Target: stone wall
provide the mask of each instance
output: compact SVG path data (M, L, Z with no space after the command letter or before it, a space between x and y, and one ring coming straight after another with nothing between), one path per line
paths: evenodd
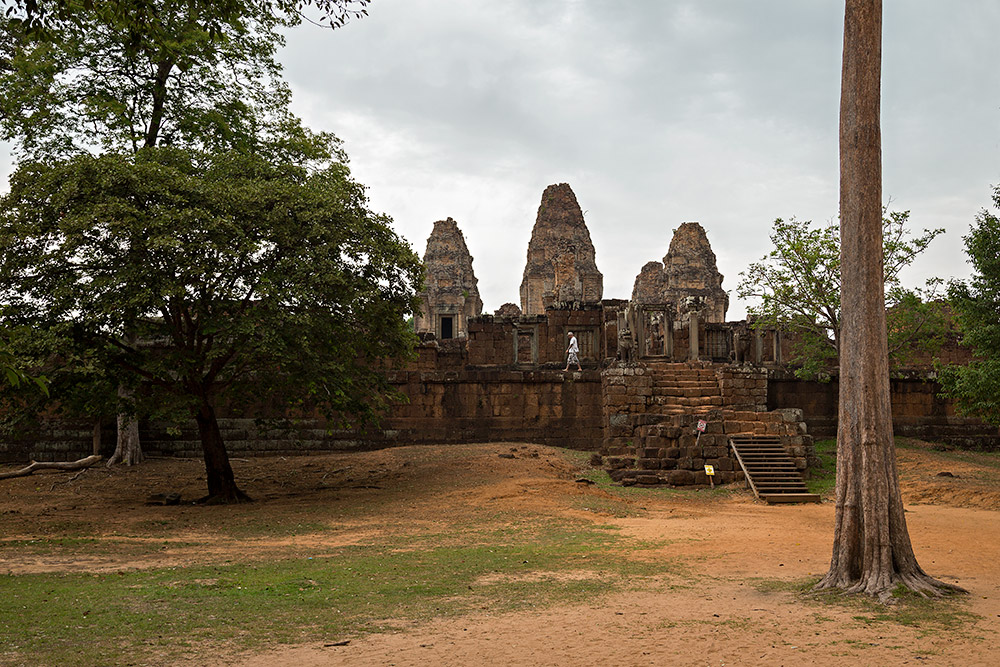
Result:
M398 370L389 372L390 383L408 399L392 408L379 427L361 431L337 429L328 431L322 419L298 419L261 429L253 419L220 418L220 427L230 455L288 455L415 444L439 444L502 441L517 441L595 451L601 446L602 433L600 372L593 370L565 374L554 370L524 371L498 368L462 369L449 370ZM92 450L92 423L76 420L51 420L32 438L0 442L0 461L71 460L89 455ZM145 454L152 456L202 456L197 428L193 422L182 427L179 433L171 432L167 423L141 423L140 434ZM109 422L102 435L102 453L108 457L114 450L114 430ZM436 350L427 347L425 354Z
M913 437L987 451L1000 451L1000 429L984 424L978 420L958 415L951 401L939 397L940 385L926 378L926 374L912 374L906 377L893 377L890 382L890 393L894 433L899 436ZM801 408L810 433L821 438L836 437L839 384L836 379L826 383L800 380L786 372L772 372L767 385L767 405L768 409Z
M800 410L782 410L765 413L750 411L713 410L703 414L674 415L659 423L642 426L631 446L620 446L605 450L603 462L613 480L626 484L656 485L665 484L676 486L710 484L703 466L712 465L716 469L715 481L724 484L743 480L745 476L729 445L729 438L735 435L777 436L800 472L816 462L813 438L807 434ZM705 431L699 435L696 426L699 420L706 420Z
M390 376L392 383L408 397L410 403L395 407L382 426L392 433L394 444L455 443L500 441L520 441L593 451L599 449L602 437L601 400L601 382L599 372L592 370L566 374L552 370L525 371L494 368L441 373L397 371Z
M558 304L549 308L544 316L522 316L518 318L505 318L486 315L470 321L467 363L473 366L561 367L565 364L569 330L576 334L580 351L579 358L585 368L596 368L607 355L609 335L617 336L616 329L608 333L602 304L576 304Z

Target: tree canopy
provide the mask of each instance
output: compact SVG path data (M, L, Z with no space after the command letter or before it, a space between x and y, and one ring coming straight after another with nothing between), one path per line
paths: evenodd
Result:
M20 159L66 158L83 152L123 152L164 144L210 151L237 149L267 154L275 162L311 156L312 136L289 111L290 93L274 55L284 40L279 30L298 21L297 15L276 14L255 3L234 2L239 11L220 15L215 4L182 0L149 0L139 6L156 18L136 31L135 16L117 3L95 3L88 9L74 5L73 19L54 36L41 37L18 19L0 18L0 138L13 141ZM205 27L206 16L218 19L213 32Z
M318 172L238 151L211 153L172 148L147 148L133 155L80 156L54 164L26 163L12 176L11 192L0 201L0 315L9 326L48 331L63 326L80 344L100 352L107 366L132 373L161 405L171 406L198 421L209 467L209 497L230 501L242 498L227 463L217 465L208 458L225 454L215 415L218 404L254 407L265 396L272 407L320 409L330 417L371 417L384 402L388 387L378 360L410 354L413 340L404 320L413 310L423 268L413 250L392 231L387 218L369 211L362 186L351 180L347 167L334 161Z
M129 36L137 38L161 28L160 0L50 0L0 0L0 8L7 17L20 21L26 28L39 37L49 37L79 22L81 14L100 7L129 27ZM312 9L316 15L314 22L333 28L343 27L349 20L365 17L371 0L185 0L185 4L198 15L200 26L213 35L219 32L222 24L247 14L263 11L279 16L299 16Z
M841 238L839 225L816 226L810 221L800 221L794 218L775 220L770 237L774 250L740 274L741 280L737 288L740 298L759 300L758 304L747 308L757 327L775 327L794 332L794 363L799 364L798 375L805 377L814 377L835 361L840 349L841 327ZM904 361L909 353L934 347L946 324L940 304L933 303L937 281L930 281L921 289L909 289L902 286L898 273L917 257L943 229L925 230L920 236L912 237L907 227L909 211L883 211L882 219L883 271L888 322L890 355L897 362Z
M963 336L962 343L971 348L975 358L966 366L952 366L942 369L940 379L945 395L954 399L959 410L964 414L977 417L991 424L1000 425L1000 396L997 391L1000 381L1000 218L988 209L983 209L978 215L968 235L963 238L973 273L969 280L952 280L948 286L948 297ZM1000 186L996 186L993 193L993 204L1000 210Z

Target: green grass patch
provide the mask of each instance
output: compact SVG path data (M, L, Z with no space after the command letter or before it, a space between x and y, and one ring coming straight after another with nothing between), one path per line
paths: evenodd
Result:
M845 593L835 590L814 591L819 578L811 577L806 579L792 580L756 579L751 584L762 593L789 592L802 599L831 608L836 607L848 611L856 622L866 626L880 624L904 626L918 629L919 637L943 632L962 633L970 629L980 617L965 610L966 598L957 596L934 598L923 597L900 586L893 594L892 604L886 605L869 596ZM817 615L817 619L833 620L827 617Z
M125 538L113 538L53 537L47 538L8 540L0 540L0 554L9 559L19 555L44 556L63 558L78 558L82 554L88 556L105 556L128 557L147 555L168 547L191 546L192 542L158 541L136 541Z
M717 485L713 488L707 487L694 488L661 486L650 487L638 486L622 486L611 479L606 470L599 468L588 468L580 472L578 477L592 481L602 490L625 501L632 502L648 499L676 497L697 500L715 500L746 492L741 484ZM623 516L639 516L647 508L637 505L630 508L631 513Z
M0 575L0 664L11 665L169 664L209 644L216 650L251 650L275 643L343 639L419 621L484 609L510 611L557 603L583 601L669 571L669 563L636 561L626 557L633 546L614 532L582 522L576 525L561 523L546 529L540 522L505 529L479 544L416 545L403 541L328 549L314 555L276 561L134 571L112 574Z
M820 466L811 469L806 484L809 492L819 494L824 496L832 494L836 483L836 453L837 447L835 438L815 441L815 452L820 461Z
M217 532L228 537L241 539L290 537L294 536L330 532L334 530L330 523L321 521L265 519L250 518L225 523L227 524L217 527Z

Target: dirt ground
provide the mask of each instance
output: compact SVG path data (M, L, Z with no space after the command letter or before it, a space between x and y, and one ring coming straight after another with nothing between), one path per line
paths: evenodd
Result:
M0 552L0 573L107 571L216 562L233 557L268 557L365 542L386 534L428 533L484 512L527 512L613 524L628 534L657 544L645 556L683 562L688 585L617 593L582 604L515 613L481 613L402 626L391 632L350 638L346 645L279 646L263 654L203 659L200 663L249 667L308 667L332 665L794 665L1000 665L1000 470L981 461L946 458L919 443L898 452L910 536L919 561L930 574L970 590L962 608L975 616L960 628L939 633L925 627L866 622L850 606L818 604L789 589L761 590L754 579L799 582L826 570L832 544L833 504L766 506L740 488L726 494L691 493L632 496L637 511L624 517L600 510L609 492L575 481L582 466L555 449L516 443L400 449L291 458L237 459L232 463L243 488L259 502L232 507L148 506L142 503L150 493L176 491L187 501L204 493L201 461L160 459L129 469L94 468L83 474L40 474L0 482L0 540L16 540L95 529L122 549L98 550L86 558ZM260 537L260 526L316 522L336 523L337 531ZM163 544L158 550L128 548L129 541ZM235 529L221 537L213 528L222 520ZM239 525L255 535L241 540ZM155 534L158 525L169 525L169 532ZM593 509L578 499L592 497Z

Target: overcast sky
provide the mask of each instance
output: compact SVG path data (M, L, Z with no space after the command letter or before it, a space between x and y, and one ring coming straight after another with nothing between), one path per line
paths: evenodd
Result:
M630 0L461 0L372 0L368 17L333 32L306 24L291 31L281 57L295 96L294 108L310 127L334 132L345 141L355 178L367 185L373 207L394 217L396 228L422 257L433 221L453 216L466 236L486 313L517 299L528 242L542 192L549 183L569 182L583 209L604 278L604 298L628 298L641 265L665 255L674 228L689 220L704 225L732 297L728 320L743 318L746 306L734 297L739 273L769 251L768 233L776 216L825 221L835 218L838 204L837 126L844 0ZM1000 180L1000 5L996 0L884 0L882 121L884 194L898 209L910 209L913 228L943 227L947 230L903 277L911 287L929 276L964 277L968 272L961 238ZM9 149L0 145L0 178L9 175Z

